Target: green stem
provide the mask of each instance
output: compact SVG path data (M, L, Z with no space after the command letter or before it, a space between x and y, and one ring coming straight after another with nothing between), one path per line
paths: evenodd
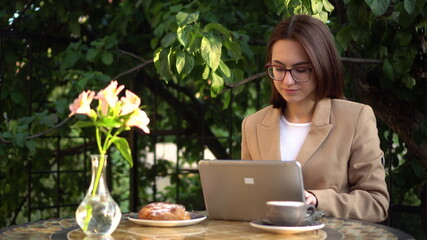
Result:
M94 128L96 129L96 137L98 149L101 154L102 150L101 144L102 138L101 133L98 127Z
M96 173L94 185L92 192L92 196L95 196L96 194L97 189L99 185L99 180L102 174L103 169L105 160L105 154L100 154L100 159L98 164L98 168Z
M92 196L95 196L99 185L99 180L102 174L103 169L105 162L105 152L104 154L100 154L100 158L98 164L98 168L96 172L93 189L92 190ZM87 208L87 212L84 223L83 230L84 232L87 231L89 224L90 220L92 217L92 206L93 205L89 204L85 207Z
M112 134L111 136L112 129L109 129L105 136L106 136L106 137L102 150L99 152L104 152L104 154L105 154L108 148L109 148L111 144Z

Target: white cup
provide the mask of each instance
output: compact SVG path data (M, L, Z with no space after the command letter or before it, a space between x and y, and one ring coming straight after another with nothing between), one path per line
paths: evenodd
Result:
M293 201L269 201L265 204L267 205L267 212L266 216L268 221L273 225L280 226L297 226L301 225L304 221L311 220L313 215L315 212L315 207L312 205L307 205L303 202Z

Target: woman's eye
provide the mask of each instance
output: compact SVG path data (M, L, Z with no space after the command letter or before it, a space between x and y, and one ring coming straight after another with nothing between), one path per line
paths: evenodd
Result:
M304 73L308 71L308 69L306 68L294 68L296 72L297 71L299 73Z
M284 69L283 68L279 68L275 67L275 71L280 72L284 71Z

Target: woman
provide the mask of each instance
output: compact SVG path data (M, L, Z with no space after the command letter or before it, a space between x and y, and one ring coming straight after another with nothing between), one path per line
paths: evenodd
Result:
M242 149L241 158L247 160L295 160L301 163L304 179L306 203L313 204L331 216L364 220L374 222L383 221L387 216L389 197L385 180L385 172L381 162L382 157L374 113L370 106L344 100L342 66L334 44L333 38L327 26L319 20L305 15L297 15L277 25L273 31L268 44L266 68L272 83L271 105L245 118L242 123Z

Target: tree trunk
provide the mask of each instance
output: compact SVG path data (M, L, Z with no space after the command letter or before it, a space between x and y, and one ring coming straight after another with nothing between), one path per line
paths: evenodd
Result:
M172 109L178 109L182 114L183 119L188 122L188 126L186 133L194 133L195 136L201 136L200 141L209 148L209 149L217 159L229 159L230 157L225 148L218 140L214 133L211 131L210 127L206 125L206 120L204 119L203 104L193 98L191 102L184 102L177 98L165 88L163 83L158 79L150 81L142 78L144 77L138 77L137 81L150 89L150 91L156 94L170 105ZM173 89L181 92L188 97L192 98L191 94L188 94L185 89L172 83L168 84L169 89Z
M376 85L377 79L375 76L367 76L367 71L361 64L355 64L351 66L352 72L351 74L355 83L358 94L362 99L362 101L371 106L378 117L393 131L398 134L400 139L405 143L408 150L410 152L420 161L427 171L427 147L416 142L414 135L416 132L421 130L420 128L426 117L424 113L418 108L417 104L406 102L399 100L397 96L392 95L390 91L386 91L377 84Z

